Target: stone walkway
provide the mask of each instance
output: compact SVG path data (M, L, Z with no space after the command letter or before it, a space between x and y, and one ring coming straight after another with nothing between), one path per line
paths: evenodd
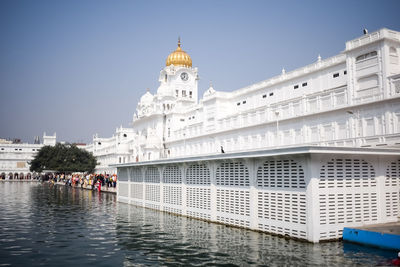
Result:
M101 188L101 192L104 192L116 194L117 190L116 189L118 188L111 187L107 188L107 186L102 186ZM81 187L81 185L71 185L76 188L80 188L88 190L92 190L92 187L89 185L85 186L85 185ZM63 185L67 185L63 182L57 182L54 184ZM97 189L93 189L96 190L97 192Z

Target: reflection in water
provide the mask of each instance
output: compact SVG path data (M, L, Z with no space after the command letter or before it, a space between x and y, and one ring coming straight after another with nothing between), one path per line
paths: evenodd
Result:
M39 265L55 266L88 265L104 266L191 265L236 265L240 266L255 265L280 266L361 265L375 265L384 263L396 256L395 252L379 250L338 242L324 243L315 245L286 239L241 229L229 227L128 205L116 202L115 195L70 188L65 186L54 186L47 184L1 182L0 187L0 265L32 266Z
M317 244L313 244L291 240L265 234L192 219L152 210L135 207L120 203L117 210L117 239L119 244L126 249L125 261L134 264L144 263L149 264L162 263L168 265L202 265L206 264L213 265L258 265L279 266L283 265L294 266L320 266L324 264L345 266L364 264L371 265L384 263L396 254L392 252L369 248L368 250L361 246L352 244L351 246L359 249L360 255L351 252L343 253L343 242L333 242Z

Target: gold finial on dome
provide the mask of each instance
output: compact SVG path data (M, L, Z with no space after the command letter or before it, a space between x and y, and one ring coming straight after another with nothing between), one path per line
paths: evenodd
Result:
M192 66L192 61L190 57L186 52L181 49L181 46L180 37L178 37L178 45L177 49L168 56L166 62L166 66L172 65L177 66L193 67Z

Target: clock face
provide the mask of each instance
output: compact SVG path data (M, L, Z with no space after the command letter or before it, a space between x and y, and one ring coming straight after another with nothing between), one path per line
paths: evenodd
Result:
M182 72L180 76L183 81L187 81L189 77L187 73L183 72L183 74Z

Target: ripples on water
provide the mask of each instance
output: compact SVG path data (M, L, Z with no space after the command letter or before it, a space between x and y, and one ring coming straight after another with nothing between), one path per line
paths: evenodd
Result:
M258 265L269 266L338 266L383 265L396 256L395 252L380 250L339 242L312 244L290 240L242 229L233 228L128 205L116 202L115 195L46 184L23 182L0 182L0 266L69 266L73 265L114 266L146 266L150 265L165 266L187 265L238 266Z

